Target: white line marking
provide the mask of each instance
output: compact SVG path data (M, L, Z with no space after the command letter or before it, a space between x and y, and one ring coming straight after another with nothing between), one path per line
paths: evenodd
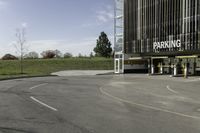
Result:
M176 94L178 94L178 92L172 89L171 89L169 85L167 85L166 88L170 91Z
M147 105L135 103L130 101L119 98L108 93L103 90L103 88L99 88L102 94L107 95L107 96L117 100L121 102L123 102L138 106L143 107L141 108L146 108L158 111L161 111L167 113L173 114L179 116L190 118L195 119L200 119L200 117L196 116L193 116L180 113L171 111L164 109L159 108Z
M29 89L31 90L37 88L41 86L47 85L49 83L42 83L44 84L40 84L32 87L30 88Z
M59 111L57 109L46 104L31 96L30 98L36 102L54 111Z

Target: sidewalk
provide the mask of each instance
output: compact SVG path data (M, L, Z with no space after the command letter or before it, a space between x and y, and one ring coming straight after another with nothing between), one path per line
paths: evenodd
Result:
M86 76L101 75L108 74L112 74L115 72L112 70L66 70L68 71L63 71L52 73L52 75L63 76L63 77L66 76Z
M188 78L180 77L173 77L170 75L155 75L141 74L126 74L123 76L127 77L138 78L136 77L141 78L153 79L164 80L174 81L183 82L200 82L200 76L188 76Z

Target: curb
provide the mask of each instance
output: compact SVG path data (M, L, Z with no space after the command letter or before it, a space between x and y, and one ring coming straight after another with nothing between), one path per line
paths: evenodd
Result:
M30 78L44 77L57 77L57 75L37 75L39 76L35 75L37 76L24 76L16 77L12 77L4 78L0 79L0 81L12 80L17 79Z
M97 75L113 75L115 73L113 72L108 72L108 73L96 74Z

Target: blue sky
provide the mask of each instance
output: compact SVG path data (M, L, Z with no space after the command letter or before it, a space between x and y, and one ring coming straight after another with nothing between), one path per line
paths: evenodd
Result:
M78 55L79 52L84 55L87 54L87 55L92 51L95 46L96 41L101 31L105 31L108 35L110 40L113 42L113 0L0 0L0 56L9 53L16 54L16 50L13 45L16 40L15 34L18 27L19 29L23 25L27 27L27 45L28 51L35 51L39 53L45 50L52 50L57 49L63 52L70 52L74 55Z

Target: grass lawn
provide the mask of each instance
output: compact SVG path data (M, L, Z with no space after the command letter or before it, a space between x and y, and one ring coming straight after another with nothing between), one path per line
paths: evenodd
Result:
M21 75L20 72L20 61L16 60L12 61L6 61L0 60L0 79L12 77L29 76L37 76L48 75L54 72L65 70L112 70L113 68L113 59L99 58L71 58L67 59L40 59L24 60L24 75Z

